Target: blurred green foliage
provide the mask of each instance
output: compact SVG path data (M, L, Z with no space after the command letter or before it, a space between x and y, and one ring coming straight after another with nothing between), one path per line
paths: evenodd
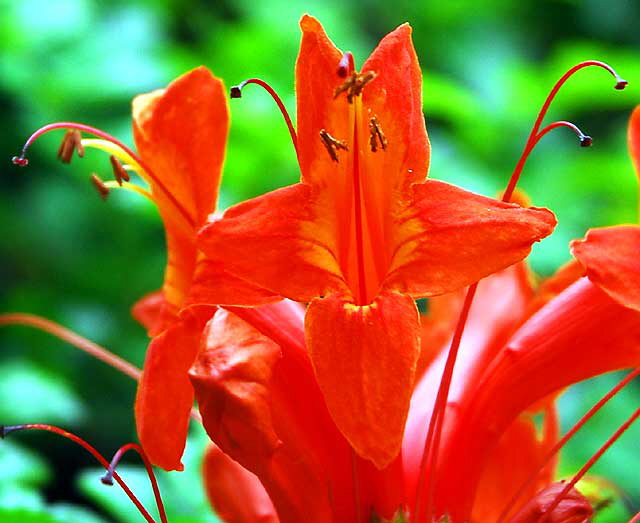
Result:
M292 112L294 108L293 70L299 39L297 20L306 9L321 19L332 39L362 62L382 35L404 21L412 23L416 49L425 73L424 105L433 151L431 175L492 196L503 188L549 88L571 65L585 59L601 59L613 65L631 84L624 92L613 91L613 80L601 70L585 70L569 81L554 103L548 119L569 119L595 138L592 149L578 149L574 136L561 129L544 138L527 164L521 185L537 205L552 207L561 222L555 234L535 248L531 263L540 274L549 274L569 257L567 243L593 226L637 221L636 182L626 148L626 123L632 107L640 102L639 3L625 0L614 0L604 5L597 0L452 0L445 2L415 2L411 0L295 3L287 0L208 2L204 0L0 0L0 106L3 129L0 146L5 163L1 171L0 310L33 312L60 322L141 366L147 341L143 330L129 316L129 305L161 284L165 259L163 232L154 207L130 194L115 194L103 205L88 182L88 172L109 173L107 157L94 152L67 168L54 162L59 135L42 138L30 151L30 168L21 170L8 162L29 134L39 126L57 120L81 121L102 128L131 144L129 102L134 95L163 86L183 71L204 63L230 85L255 75L272 83ZM136 384L45 334L15 327L0 329L0 412L4 422L50 421L75 430L107 454L134 437L132 407ZM0 522L108 521L134 519L113 492L91 482L98 473L83 471L76 489L73 478L92 461L54 436L24 437L0 444ZM267 94L251 86L242 100L231 103L233 121L219 207L295 181L298 175L294 152L280 114ZM630 393L567 450L561 471L568 473L576 469L635 404ZM598 469L638 500L640 493L634 474L640 456L622 441ZM182 496L198 489L197 451L187 472L163 479L174 521L181 521ZM597 396L608 378L573 391L562 401L566 420L575 419ZM208 521L202 500L187 503L199 521ZM77 503L92 507L95 516L80 515ZM620 519L603 511L600 521Z

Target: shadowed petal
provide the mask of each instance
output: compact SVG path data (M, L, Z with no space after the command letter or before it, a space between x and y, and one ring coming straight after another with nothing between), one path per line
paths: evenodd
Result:
M167 470L182 470L181 458L185 445L189 414L194 401L194 394L187 372L196 356L203 324L200 319L192 318L177 322L151 341L147 351L142 377L138 387L135 408L136 422L139 439L151 462Z
M637 106L634 110L631 117L628 129L628 143L631 156L637 175L640 176L640 106Z
M278 523L279 520L272 503L264 488L257 477L237 463L215 446L210 446L205 455L203 465L203 473L206 493L218 517L225 523Z
M371 305L358 306L336 295L313 300L309 306L305 321L305 331L308 348L318 381L334 421L359 455L372 461L379 469L387 466L399 452L412 389L419 350L419 316L414 302L410 297L394 293L385 293L379 295Z

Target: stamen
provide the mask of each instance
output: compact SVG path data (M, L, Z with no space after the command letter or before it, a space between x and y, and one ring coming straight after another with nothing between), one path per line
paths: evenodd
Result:
M129 450L134 450L138 453L144 464L150 482L152 486L157 507L162 521L167 521L166 514L163 502L152 466L146 454L140 445L136 443L129 443L122 446L117 450L112 459L107 470L101 479L102 483L109 486L113 485L113 478L115 473L115 469L124 454Z
M109 134L93 127L87 125L74 122L59 122L46 125L36 131L28 138L23 147L20 155L12 158L13 163L20 166L25 166L29 163L26 157L26 153L31 144L41 136L49 132L60 129L73 130L92 134L114 145L121 150L140 166L145 175L145 180L154 185L154 190L157 189L165 194L177 211L185 220L190 227L195 227L195 220L186 210L175 197L158 178L154 175L152 170L135 154L133 150ZM76 147L80 154L80 149L84 146L79 141Z
M0 426L0 434L3 438L9 433L21 430L41 430L54 433L72 441L82 447L88 452L104 467L108 470L110 465L108 461L90 444L75 434L66 431L58 427L46 424L34 423L9 426ZM114 470L113 477L122 488L144 518L149 523L157 523L145 508L120 476ZM166 515L159 505L160 517L162 523L167 523Z
M57 157L62 163L68 164L71 162L74 151L77 151L79 157L84 157L84 148L81 142L82 138L80 132L77 130L68 130L65 134L58 150Z
M350 77L334 90L334 99L338 97L341 93L346 92L347 94L347 99L348 103L352 103L354 97L360 95L365 86L376 77L376 73L373 71L368 71L364 73L353 72Z
M338 66L337 73L339 77L344 78L352 74L355 68L353 54L348 51L343 54Z
M337 154L337 150L340 149L348 151L348 147L346 142L338 140L330 135L325 129L321 129L319 134L323 144L324 144L332 160L339 163L339 159Z
M614 69L606 63L593 60L578 63L566 72L553 87L540 110L525 146L522 154L512 174L508 185L503 197L503 201L509 202L527 159L536 143L539 139L538 135L543 120L555 96L564 83L576 72L583 68L591 66L601 67L610 73L616 79L615 89L622 90L627 86L628 82L620 77Z
M430 523L433 519L433 502L435 486L435 474L437 463L437 458L447 401L458 351L471 306L479 283L473 283L468 289L450 346L429 425L421 462L416 493L416 500L413 513L416 523L420 522L419 515L421 508L421 495L424 489L425 478L427 478L426 495L426 516L425 521Z
M369 123L370 135L370 146L372 152L376 152L378 141L383 151L386 150L387 144L387 140L384 134L381 129L380 124L375 116L370 119Z
M109 193L109 189L102 180L96 173L91 173L91 181L103 200L107 198Z
M297 142L297 135L290 117L283 102L272 87L266 82L258 78L250 78L235 86L232 86L230 90L230 98L242 98L242 89L248 84L257 84L267 91L271 96L278 106L284 118L292 140L298 161L299 163L299 154Z
M122 186L122 181L130 181L130 176L126 170L114 155L110 155L110 160L116 181L117 181L118 185Z
M611 399L621 390L635 379L640 373L640 368L631 372L589 409L580 419L548 452L541 460L538 466L524 482L505 507L495 523L502 523L509 513L528 487L533 483L541 471L570 439Z
M548 514L552 513L555 508L575 485L588 471L595 463L622 435L640 415L640 408L638 408L614 433L602 446L583 466L566 485L565 487L550 505L545 513Z

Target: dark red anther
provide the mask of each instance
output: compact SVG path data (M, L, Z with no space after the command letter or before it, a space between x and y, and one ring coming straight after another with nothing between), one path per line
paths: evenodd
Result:
M92 172L91 177L91 181L103 200L106 200L109 194L109 189L104 183L102 179L96 174Z
M110 155L110 161L114 174L115 179L120 186L122 186L123 181L129 181L130 177L126 170L116 157L114 155Z

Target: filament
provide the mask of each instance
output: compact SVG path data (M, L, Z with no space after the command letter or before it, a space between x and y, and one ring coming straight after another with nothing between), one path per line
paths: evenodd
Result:
M27 165L28 161L26 157L26 152L33 142L41 136L49 132L60 129L73 129L95 135L105 141L113 144L114 148L109 148L108 152L122 159L126 159L125 163L131 164L134 168L139 168L139 174L147 181L157 187L160 191L164 193L179 213L191 227L195 227L195 220L186 210L175 197L157 177L153 173L149 167L135 154L133 150L114 137L107 133L98 129L84 124L73 122L58 122L46 125L34 132L26 141L19 156L13 158L13 163L22 166ZM82 139L82 145L89 145L98 148L102 148L106 150L106 144L88 143L87 139Z
M3 438L8 434L20 430L41 430L54 433L72 441L82 447L94 457L105 469L109 470L110 465L103 455L90 444L78 436L74 434L52 425L35 423L27 424L9 426L1 426L1 435ZM149 523L157 523L127 485L118 473L113 470L113 477L122 488L144 518ZM168 523L163 510L160 514L162 523Z
M117 450L112 459L107 470L101 479L102 483L108 485L112 485L116 467L119 463L123 455L129 450L133 450L137 452L144 464L150 483L151 483L156 503L162 523L167 521L166 512L159 489L156 476L153 471L152 465L142 447L136 443L129 443L122 446Z
M631 382L636 377L640 374L640 367L631 372L606 394L583 415L580 419L548 452L543 458L538 466L524 482L505 507L495 523L501 523L506 517L526 489L533 483L540 472L549 462L553 457L584 425L591 418L611 399L623 388Z
M527 159L539 138L537 138L542 122L548 110L551 103L559 90L568 79L575 73L581 69L591 66L601 67L610 73L616 79L615 89L620 90L626 88L627 82L619 76L615 70L607 64L603 62L592 60L588 60L580 63L574 66L565 73L556 83L548 95L542 107L539 112L535 122L520 158L512 174L508 185L504 195L504 201L509 201L515 188Z
M550 514L567 494L595 463L621 436L640 415L640 408L638 408L614 433L605 443L583 466L566 485L563 489L545 511L546 514Z
M429 523L432 521L433 502L435 486L435 474L437 463L437 457L447 400L452 379L453 372L458 351L471 306L479 283L473 283L468 289L450 346L429 425L419 472L414 511L415 523L420 522L419 513L421 509L421 495L424 488L425 476L427 477L426 500L426 514L425 521Z
M278 106L286 123L299 163L299 156L297 135L291 119L284 104L273 88L266 82L258 78L250 78L231 88L230 93L231 98L241 98L242 94L242 89L248 84L256 84L260 86L268 92Z

